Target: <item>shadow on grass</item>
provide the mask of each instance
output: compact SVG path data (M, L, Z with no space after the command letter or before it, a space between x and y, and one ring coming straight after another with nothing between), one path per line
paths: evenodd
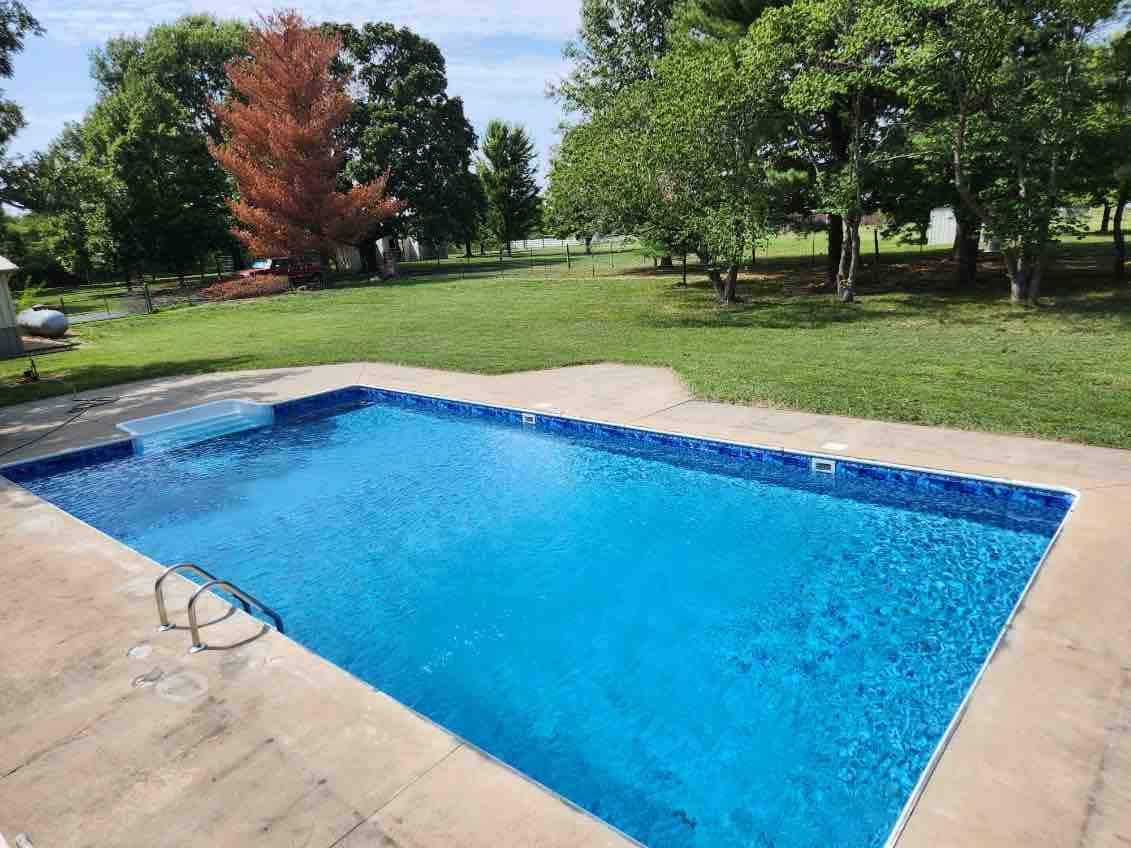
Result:
M994 325L1060 316L1069 322L1101 320L1131 327L1131 286L1114 280L1109 270L1087 251L1066 253L1049 267L1040 304L1036 309L1012 306L1008 301L1008 282L1000 259L988 258L980 264L977 284L963 287L955 282L955 264L943 254L901 263L889 261L864 267L857 285L858 303L842 304L830 292L822 290L824 270L803 267L793 259L768 260L742 273L736 290L741 302L727 306L718 304L700 266L688 269L688 286L675 284L661 294L661 311L641 318L643 324L654 328L753 327L768 329L814 329L841 324L907 322L911 324Z

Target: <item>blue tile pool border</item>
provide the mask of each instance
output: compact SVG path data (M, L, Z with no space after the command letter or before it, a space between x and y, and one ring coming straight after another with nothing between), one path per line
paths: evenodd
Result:
M1070 511L1078 494L1072 490L935 470L895 465L828 454L799 452L780 448L744 444L564 416L558 414L451 399L372 386L353 385L272 404L276 425L284 425L313 416L320 416L375 403L496 421L542 432L594 437L610 442L670 448L690 453L803 470L811 469L814 459L834 462L834 477L887 483L900 488L942 492L1041 509ZM110 441L0 466L0 474L16 484L126 457L136 453L132 438Z
M572 417L547 412L473 402L366 385L353 385L274 403L275 426L379 403L493 421L550 433L591 436L622 443L671 447L686 451L811 471L814 459L835 462L832 477L888 482L902 488L954 493L1032 508L1063 510L1061 518L1042 555L920 775L885 842L883 848L894 848L966 711L977 688L1043 568L1080 496L1078 491L1065 487L1050 486L816 453L737 443ZM17 483L136 455L133 439L117 439L0 466L0 476ZM542 788L587 815L592 815L548 787ZM503 766L542 786L504 762ZM613 831L621 833L615 826L600 820Z
M660 446L744 461L808 470L815 459L835 462L835 476L894 484L900 486L1006 501L1042 508L1070 510L1078 494L1071 490L955 473L888 464L825 454L800 452L764 446L750 445L608 423L537 411L458 400L369 386L352 386L275 404L276 423L283 423L307 416L374 402L492 420L542 431L596 437L624 443ZM533 424L523 418L534 416Z

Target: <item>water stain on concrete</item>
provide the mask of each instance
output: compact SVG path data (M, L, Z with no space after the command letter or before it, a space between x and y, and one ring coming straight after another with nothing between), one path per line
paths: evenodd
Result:
M164 677L157 683L156 690L161 697L175 703L185 703L198 699L207 693L209 684L207 679L204 675L191 671L180 671Z

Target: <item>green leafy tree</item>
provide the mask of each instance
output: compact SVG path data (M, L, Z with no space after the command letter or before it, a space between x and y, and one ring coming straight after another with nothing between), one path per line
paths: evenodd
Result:
M34 188L31 184L32 172L23 162L8 157L8 147L15 134L26 125L22 110L14 101L4 98L0 89L0 202L16 206L27 206L29 196ZM0 78L11 78L13 71L12 57L23 50L27 35L42 35L43 29L20 0L0 0Z
M383 234L411 235L424 242L439 244L458 239L467 246L482 219L482 194L471 185L471 159L478 140L465 115L461 98L448 96L445 60L436 44L408 29L385 23L368 23L359 28L347 24L326 26L341 39L340 66L354 77L348 91L355 101L355 109L342 129L349 153L343 176L352 183L368 183L390 171L388 192L407 204L399 214L381 225L362 245L363 255L370 264L376 261L376 240Z
M675 209L681 210L689 226L685 236L697 236L700 252L710 259L710 274L720 303L735 302L738 270L755 245L767 238L773 228L774 208L781 205L780 191L791 179L786 175L775 173L767 154L775 120L765 107L733 49L703 49L695 46L671 51L658 64L656 107L640 143L653 163L660 195Z
M783 151L806 161L815 177L817 209L830 215L830 223L841 222L840 254L835 276L837 295L843 300L853 300L860 264L860 221L868 208L876 206L870 188L882 177L882 164L890 152L889 144L903 120L901 105L888 85L885 73L891 61L888 14L884 3L847 0L799 0L784 6L767 8L752 24L740 47L754 86L778 112L784 132L778 136ZM834 233L830 226L830 246Z
M1051 247L1058 236L1077 229L1070 210L1069 193L1075 170L1083 166L1084 141L1104 104L1096 97L1095 78L1088 71L1096 27L1116 11L1113 0L1051 0L1047 2L1006 2L990 4L980 0L933 0L902 4L899 26L889 28L900 89L914 109L931 117L948 140L954 185L966 208L981 220L1002 246L1013 302L1036 304ZM975 191L971 163L979 159L993 162L992 178L982 191Z
M149 75L130 73L120 89L101 99L83 124L86 166L95 175L104 201L101 208L120 263L128 269L140 267L186 270L212 247L229 244L227 205L229 190L226 176L211 161L204 134L194 127L191 117L174 96Z
M655 62L669 48L668 28L673 14L674 0L582 0L580 26L576 37L566 45L562 55L574 65L568 76L550 90L569 110L592 115L608 105L616 95L630 86L653 75Z
M91 55L91 73L97 84L100 96L110 96L122 90L131 77L148 76L162 90L172 96L187 114L188 124L206 133L214 141L220 141L220 130L211 107L212 102L222 101L231 89L224 65L246 54L247 25L240 21L220 21L206 14L192 14L174 22L153 27L142 37L124 36L111 39Z
M482 249L484 234L483 230L487 219L487 200L482 181L477 174L465 170L458 175L456 181L457 188L452 199L453 215L456 222L456 236L464 246L466 257L472 257L472 243L478 241Z
M1131 198L1131 31L1123 31L1115 36L1109 43L1095 50L1093 72L1099 94L1095 119L1091 126L1082 160L1087 166L1077 171L1078 189L1086 196L1099 198L1105 205L1105 212L1112 210L1111 230L1113 242L1113 272L1116 279L1123 280L1126 276L1126 244L1123 229L1125 210Z
M493 118L487 127L478 164L479 175L482 181L487 204L486 227L497 242L510 254L512 241L527 238L541 219L541 199L535 175L535 154L534 147L524 128Z

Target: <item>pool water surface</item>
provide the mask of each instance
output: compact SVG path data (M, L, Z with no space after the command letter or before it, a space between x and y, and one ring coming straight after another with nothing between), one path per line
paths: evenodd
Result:
M882 846L922 771L1063 519L1070 496L964 484L916 486L907 473L817 474L803 460L763 461L578 427L522 426L505 417L355 391L337 405L291 406L275 425L159 452L68 466L23 465L4 472L33 492L163 564L192 561L242 587L281 613L288 635L649 846Z

